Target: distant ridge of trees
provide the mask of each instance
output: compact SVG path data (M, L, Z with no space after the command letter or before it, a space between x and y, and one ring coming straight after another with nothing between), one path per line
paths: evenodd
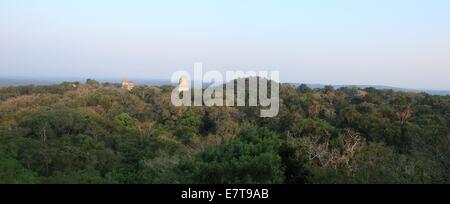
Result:
M59 84L65 81L85 81L85 78L37 78L21 77L1 78L0 76L0 87L14 86L33 85L52 85ZM330 85L337 89L347 87L355 87L363 89L372 87L376 89L383 90L389 90L405 92L411 92L420 93L422 92L434 95L439 95L443 96L450 95L450 90L444 90L422 89L402 88L389 86L377 85ZM141 85L161 86L166 85L173 85L169 80L155 79L145 80L147 79L130 79L135 83ZM106 78L104 79L98 79L99 82L104 83L120 83L122 79L120 78ZM304 84L313 89L317 88L321 89L328 85L320 84ZM285 83L297 86L301 85L301 83ZM204 84L205 86L209 84Z

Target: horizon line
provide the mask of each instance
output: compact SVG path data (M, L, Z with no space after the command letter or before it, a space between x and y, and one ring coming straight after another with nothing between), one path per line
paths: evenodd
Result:
M64 81L65 79L69 80L75 80L79 79L84 81L88 79L99 80L103 82L109 82L107 80L122 80L126 79L130 80L147 81L151 81L168 82L169 84L173 84L170 79L152 78L128 77L92 77L76 76L78 77L72 76L44 76L46 77L41 76L37 77L27 76L19 76L0 76L0 79L21 80L28 80L26 79L38 80L44 82L50 79L56 81L48 81L54 83L69 82L71 81ZM391 88L392 89L404 89L414 91L427 91L446 92L450 92L450 89L446 89L422 88L410 87L393 85L381 84L357 84L343 83L335 84L319 83L311 82L313 83L285 81L281 80L278 82L281 84L285 83L290 84L296 84L298 85L303 84L310 85L325 86L329 85L335 87L335 86L344 87L356 86L361 87L374 87L372 88L380 87L384 87L387 89ZM26 85L24 84L15 84L18 85ZM33 83L30 84L34 85Z

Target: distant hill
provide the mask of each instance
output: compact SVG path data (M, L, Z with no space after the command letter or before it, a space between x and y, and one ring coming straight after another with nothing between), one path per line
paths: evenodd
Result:
M390 90L404 92L411 92L420 93L422 92L427 93L433 95L441 95L443 96L450 95L450 91L440 90L419 89L403 88L380 85L330 85L332 86L336 89L338 89L344 87L355 87L363 89L366 88L372 87L376 89L383 90ZM327 85L321 84L305 84L309 87L313 89L320 88L320 89L325 87ZM290 83L296 86L300 85L300 83Z
M87 78L78 78L74 77L70 78L47 78L15 77L11 77L5 78L0 78L0 87L3 86L32 85L45 85L56 84L61 83L65 81L74 81L85 82ZM413 92L417 93L424 92L433 95L440 95L444 96L446 95L450 95L450 91L442 90L416 89L395 87L380 85L331 85L336 89L344 87L357 87L362 89L366 88L371 87L382 90L389 90L405 92ZM139 85L154 85L158 86L163 85L169 85L173 84L168 80L154 79L136 79L130 78L129 80ZM116 78L95 78L96 81L103 82L120 83L122 79ZM323 88L327 85L321 84L305 84L309 87L314 89L317 88ZM302 83L289 83L297 86Z
M402 92L426 93L433 95L448 96L450 96L450 91L440 90L415 89L394 87L381 85L330 85L336 89L337 89L345 87L354 87L362 89L369 88L371 87L380 90L390 90ZM323 89L323 88L328 85L320 84L306 84L309 88L314 89ZM302 83L289 83L283 82L281 83L287 84L291 84L295 86L298 86ZM208 85L209 84L203 84L204 87Z
M68 81L73 82L77 81L80 82L85 82L87 78L75 77L69 78L37 78L15 77L9 77L7 78L0 78L0 86L7 86L30 85L46 85L57 84ZM141 85L166 85L171 83L167 80L149 79L132 79L128 79L136 84ZM120 83L124 79L114 78L92 78L102 83L108 82L113 83Z

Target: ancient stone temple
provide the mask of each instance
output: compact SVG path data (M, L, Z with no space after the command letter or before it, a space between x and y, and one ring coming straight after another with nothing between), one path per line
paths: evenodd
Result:
M178 90L180 92L185 91L189 91L189 82L186 76L182 76L179 81L179 85Z
M131 82L129 82L129 81L125 79L125 80L122 81L122 84L121 88L124 89L128 89L126 90L131 91L135 86L135 84Z

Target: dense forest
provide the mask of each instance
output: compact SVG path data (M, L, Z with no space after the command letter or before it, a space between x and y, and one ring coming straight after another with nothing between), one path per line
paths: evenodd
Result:
M450 183L450 97L429 95L425 93L409 93L369 88L361 89L349 87L335 89L330 86L320 89L312 89L305 85L296 86L289 84L280 84L280 110L278 116L271 118L259 118L259 107L175 107L171 103L172 86L138 86L130 91L121 88L118 84L102 83L87 79L86 83L68 82L56 85L36 86L15 86L0 88L0 183L110 183L114 184L153 183L280 183L299 184L322 183Z

